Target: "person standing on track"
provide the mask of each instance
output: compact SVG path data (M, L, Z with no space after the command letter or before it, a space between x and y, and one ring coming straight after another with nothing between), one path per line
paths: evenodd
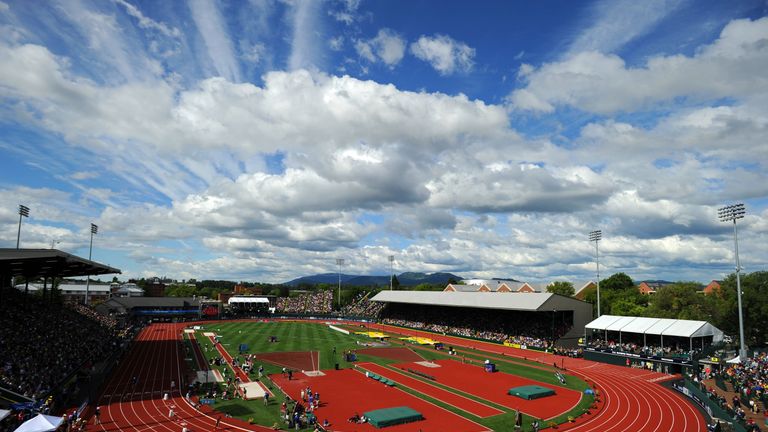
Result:
M220 425L221 420L221 416L218 416L216 420L215 426L214 427L214 431L218 430L218 429Z
M100 407L98 406L96 406L94 416L94 424L100 424Z

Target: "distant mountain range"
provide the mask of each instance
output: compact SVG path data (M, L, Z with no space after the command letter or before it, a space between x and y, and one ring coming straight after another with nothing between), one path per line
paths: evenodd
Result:
M433 273L429 274L412 272L405 272L396 276L401 286L414 286L425 283L430 284L447 285L450 280L459 281L463 278L450 273ZM341 274L341 281L343 285L350 286L389 286L390 282L390 275L381 276L353 275ZM335 285L339 282L339 273L326 273L309 276L304 276L284 283L284 285L295 287L301 284L309 284L313 285L325 283Z

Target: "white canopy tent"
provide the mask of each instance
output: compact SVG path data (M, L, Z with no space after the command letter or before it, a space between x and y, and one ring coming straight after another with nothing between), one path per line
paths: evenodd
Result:
M0 409L0 421L9 416L11 412L10 410Z
M63 417L50 416L42 414L38 414L37 416L25 422L14 431L17 432L44 432L55 431L63 422Z
M228 304L239 303L269 303L269 299L264 297L244 297L234 296L228 299Z
M645 345L647 335L660 336L662 348L664 344L664 336L689 338L689 349L693 350L693 338L702 338L702 346L704 337L712 337L712 343L722 342L724 336L723 332L708 322L704 321L686 320L640 317L627 317L604 315L585 325L585 330L590 329L594 331L603 331L607 340L607 331L619 332L619 340L621 344L621 335L625 333L642 334Z

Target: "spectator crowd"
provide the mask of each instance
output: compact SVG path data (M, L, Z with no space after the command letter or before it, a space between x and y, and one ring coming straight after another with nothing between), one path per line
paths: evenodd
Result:
M276 307L276 313L303 314L329 314L332 312L333 300L333 293L329 290L310 292L301 294L295 297L281 297L277 298Z
M748 398L764 399L766 395L766 389L768 385L768 354L761 353L743 362L731 365L722 372L723 377L732 383L735 391Z
M385 323L435 332L498 342L507 342L540 348L548 348L571 328L566 316L523 311L487 311L471 309L416 305L392 304L386 311L382 320Z
M372 318L378 318L387 303L381 302L374 302L370 300L371 292L367 291L368 292L361 292L355 297L351 303L342 308L341 315L347 317Z
M685 340L677 340L667 337L665 346L649 344L645 345L631 341L627 342L620 342L612 340L606 340L598 338L590 340L587 344L588 347L597 349L606 350L617 353L641 354L650 356L667 357L681 357L686 359L690 359L698 353L698 349L689 350L689 342L687 338L682 338Z
M768 396L766 392L766 384L768 384L768 354L760 353L741 362L727 365L720 371L713 374L707 373L700 374L693 380L699 382L700 389L705 392L710 400L714 401L748 432L756 432L760 430L758 423L763 423L768 427ZM717 391L714 386L708 387L703 380L714 377L716 386L721 388L722 392ZM733 393L730 393L725 383L727 381L732 385Z
M72 309L56 304L49 304L34 296L12 291L3 292L3 301L0 305L0 386L31 399L40 399L56 391L63 381L81 368L88 368L111 355L120 347L113 319L96 315L92 310L83 306Z

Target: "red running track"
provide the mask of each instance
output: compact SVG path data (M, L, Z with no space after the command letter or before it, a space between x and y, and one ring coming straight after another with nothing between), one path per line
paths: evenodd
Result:
M660 385L653 381L669 377L667 375L580 359L566 358L540 352L518 349L496 344L408 329L387 325L375 324L368 327L388 333L428 337L453 346L479 350L511 357L533 360L549 366L556 360L567 369L567 373L578 375L592 383L598 388L602 398L603 408L587 420L573 425L561 425L559 430L586 432L706 432L706 423L702 414L679 394Z
M434 362L442 367L430 368L415 363L399 364L394 366L401 368L407 367L436 377L440 383L466 393L475 395L484 399L509 408L517 410L540 419L550 419L562 414L575 407L581 399L581 393L573 390L551 385L501 372L491 373L485 372L482 366L471 364L465 364L452 360L439 360ZM508 390L516 386L539 385L555 390L556 394L542 399L526 400L507 394Z
M435 399L481 418L489 417L505 413L503 411L477 401L449 391L391 369L372 363L360 363L359 367L382 376Z
M179 335L183 324L155 324L143 330L110 379L100 400L102 424L89 424L87 431L180 432L185 425L192 432L211 431L218 415L205 406L202 411L193 408L181 395L178 388L185 388L182 379L183 355ZM678 394L652 381L666 375L577 359L554 357L548 354L506 347L500 345L387 326L376 325L376 328L392 333L427 336L457 347L483 350L492 353L538 361L543 365L551 365L554 360L562 361L568 372L582 377L595 384L601 394L604 407L586 421L571 425L563 425L558 429L582 432L706 432L703 416ZM247 424L236 419L223 418L220 430L237 431L268 431L272 429ZM175 416L169 420L167 411L174 406ZM170 380L177 382L176 391L170 391ZM163 400L163 392L170 392L170 399ZM139 378L136 385L130 384L133 376ZM443 430L455 431L450 427Z
M213 430L218 414L206 406L201 410L196 409L185 399L180 390L185 388L184 375L182 370L184 349L180 338L181 324L154 324L142 330L118 368L109 380L99 401L101 409L101 423L97 425L91 419L86 431L137 432L180 432L184 426L191 432L205 432ZM251 425L237 419L229 418L222 418L219 431L272 431L269 428ZM132 384L132 377L137 377L137 384ZM163 399L166 393L170 396L168 400ZM171 389L172 380L176 385ZM175 413L169 416L171 410Z
M390 387L366 377L362 372L351 369L324 371L325 376L309 377L303 374L294 374L294 379L288 380L279 373L269 376L281 389L295 400L300 400L301 390L309 387L312 391L320 393L320 406L315 413L321 423L326 418L331 424L330 429L335 432L373 432L379 430L369 424L354 424L346 420L356 413L361 415L366 411L403 406L407 406L423 414L425 420L407 424L386 427L386 432L415 432L421 430L431 432L443 431L448 432L489 432L487 427L471 421L424 400L411 395L395 387Z

